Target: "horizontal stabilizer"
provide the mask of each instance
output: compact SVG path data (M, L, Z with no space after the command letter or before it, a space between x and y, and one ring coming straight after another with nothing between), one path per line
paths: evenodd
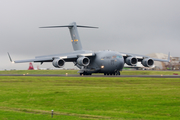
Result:
M42 28L53 28L66 27L73 27L75 25L67 25L63 26L51 26L39 27ZM89 28L97 28L99 27L87 26L77 25L76 27Z
M65 27L72 27L72 25L67 25L63 26L51 26L39 27L42 28L52 28Z
M97 27L89 26L85 26L77 25L77 27L81 27L88 28L99 28Z

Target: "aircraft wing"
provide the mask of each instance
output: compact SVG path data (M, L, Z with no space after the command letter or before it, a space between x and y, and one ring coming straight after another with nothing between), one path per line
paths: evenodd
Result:
M9 58L11 62L15 63L19 63L32 62L42 62L40 63L47 62L51 62L55 59L62 59L66 62L72 62L76 61L78 57L82 56L87 57L95 56L95 53L90 51L74 51L76 52L67 53L57 54L51 55L41 56L37 56L33 59L21 60L17 60L13 61L11 58L10 54L8 53Z
M43 58L39 59L35 58L36 59L32 59L20 60L11 61L14 63L19 63L32 62L50 62L54 60L51 58Z
M151 59L155 61L168 62L170 62L170 52L168 55L168 59L167 60L163 59L152 58L148 56L135 54L127 53L120 52L123 57L125 58L130 57L134 57L138 59L138 61L142 61L142 60L147 58Z

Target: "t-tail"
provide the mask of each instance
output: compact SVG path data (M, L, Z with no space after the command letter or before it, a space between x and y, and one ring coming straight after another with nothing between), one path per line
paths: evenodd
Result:
M68 25L62 26L54 26L40 27L41 28L53 28L64 27L68 27L70 31L71 39L72 44L74 51L81 50L83 50L80 39L78 32L77 27L90 28L99 28L97 27L86 26L76 25L76 22L74 22Z

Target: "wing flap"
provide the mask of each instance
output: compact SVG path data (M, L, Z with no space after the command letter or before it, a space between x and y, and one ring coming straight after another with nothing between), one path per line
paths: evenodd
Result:
M15 63L19 63L32 62L52 62L54 60L51 58L45 58L39 59L35 58L37 59L33 59L21 60L17 60L13 62Z

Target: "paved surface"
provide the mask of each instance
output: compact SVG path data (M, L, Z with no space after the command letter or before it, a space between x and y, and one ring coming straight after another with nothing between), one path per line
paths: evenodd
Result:
M111 75L107 76L106 74L106 76L102 75L86 75L82 76L78 75L67 75L67 78L68 77L142 77L157 78L180 78L180 75L161 75L163 76L159 75L123 75L117 76ZM0 74L0 76L39 76L39 77L43 76L41 77L46 76L57 76L62 77L66 76L66 75L62 74Z

